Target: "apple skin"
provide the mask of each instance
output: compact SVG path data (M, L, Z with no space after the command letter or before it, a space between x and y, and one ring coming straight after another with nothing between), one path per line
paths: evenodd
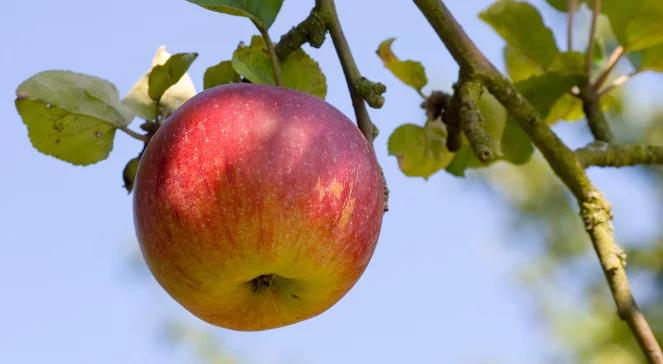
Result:
M216 326L245 331L270 329L294 323L318 315L336 303L357 281L365 269L374 251L382 222L384 201L382 177L371 147L355 125L337 109L318 98L289 89L249 84L232 84L209 89L192 98L167 119L151 140L138 167L134 193L134 222L142 252L152 273L167 292L194 315Z

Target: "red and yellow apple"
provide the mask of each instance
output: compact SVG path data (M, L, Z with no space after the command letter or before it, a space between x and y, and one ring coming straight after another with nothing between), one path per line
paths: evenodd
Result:
M384 200L381 175L371 147L357 128L341 112L320 99L288 89L250 84L234 84L210 89L192 98L167 119L151 140L138 167L134 193L134 221L142 252L153 275L171 296L196 316L218 326L239 330L261 330L287 325L315 316L332 306L353 286L365 269L373 253L381 226Z

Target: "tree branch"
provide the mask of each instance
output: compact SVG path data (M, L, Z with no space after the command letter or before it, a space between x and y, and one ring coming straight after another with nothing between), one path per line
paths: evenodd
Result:
M656 146L636 144L613 145L606 143L594 143L575 151L578 158L584 166L617 167L640 165L663 164L663 146Z
M465 78L461 76L460 82L456 88L455 95L457 94L460 101L459 116L461 128L478 160L485 163L492 161L496 154L493 140L484 127L482 118L477 104L482 91L483 85L478 79L472 78Z
M602 142L610 142L614 140L614 136L607 120L600 106L600 97L597 92L593 87L583 86L579 96L582 101L583 109L587 119L588 125L595 140Z
M324 20L315 7L306 19L296 26L292 28L285 34L281 38L279 42L275 47L275 51L279 59L283 61L293 52L301 47L303 44L308 42L312 47L317 48L321 47L324 42L327 29Z
M611 207L597 189L593 186L580 162L573 151L569 149L549 127L535 109L515 88L512 83L496 70L468 37L441 0L413 0L422 12L447 48L460 66L472 71L483 79L485 86L505 107L518 122L546 159L553 170L568 187L577 199L585 227L591 239L613 296L620 318L627 322L640 347L650 363L663 363L663 354L654 334L633 299L624 267L623 254L614 241L611 220Z
M369 81L361 76L353 57L339 21L333 0L316 0L316 6L325 21L326 26L329 31L345 75L356 117L359 128L370 143L372 143L377 134L377 129L370 119L364 101L367 96L371 96ZM364 92L360 92L360 85Z

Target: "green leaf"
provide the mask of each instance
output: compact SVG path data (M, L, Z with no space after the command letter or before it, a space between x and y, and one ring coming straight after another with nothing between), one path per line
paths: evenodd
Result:
M38 73L22 83L17 89L16 94L19 99L31 99L48 105L57 107L75 114L80 114L103 120L117 127L126 126L131 120L130 112L120 103L117 88L111 83L98 77L67 71L52 70Z
M533 77L527 80L519 82L515 85L518 89L537 109L543 117L547 116L550 110L557 100L570 91L572 87L581 84L583 77L578 75L564 75L554 72L548 72L542 75Z
M166 50L165 46L161 46L157 51L152 61L152 68L142 77L137 81L122 102L127 107L136 115L145 120L155 120L157 115L156 103L148 94L149 75L154 67L165 64L171 56ZM159 104L159 112L165 116L169 115L190 98L197 94L192 81L188 74L184 74L175 85L169 87L161 97Z
M223 61L218 64L214 66L208 67L205 73L203 82L204 84L204 89L208 89L220 85L239 82L241 78L235 71L232 67L232 61Z
M548 65L559 51L556 45L553 34L550 29L545 26L541 17L537 9L528 3L511 0L499 0L491 6L480 13L479 17L491 26L506 42L510 46L516 49L531 59L538 64L544 67Z
M28 129L28 134L32 144L40 152L77 165L87 165L105 159L112 149L115 129L126 126L132 119L130 112L120 103L117 89L109 82L96 77L67 71L46 71L37 74L22 83L16 91L17 97L15 105Z
M602 12L608 16L612 29L620 43L627 52L640 50L652 47L663 43L663 5L663 1L659 0L632 0L628 1L620 0L604 0L602 4Z
M396 156L400 169L405 175L422 177L426 179L439 170L447 166L453 157L453 153L451 153L446 149L445 142L446 136L444 130L436 124L440 122L430 122L427 126L423 127L413 124L405 124L398 127L391 135L388 142L388 150L390 155Z
M564 12L567 12L568 8L568 0L546 0L547 3L551 6L557 10ZM579 9L579 8L582 3L586 3L586 0L577 0L575 10Z
M546 71L555 72L562 75L583 75L585 71L584 72L585 62L585 55L579 52L573 51L568 51L557 54L548 67Z
M253 83L262 84L275 85L273 70L270 58L265 48L263 39L259 36L253 36L249 46L240 44L233 54L232 61L232 67L236 72L249 80Z
M516 121L509 119L506 123L503 135L501 141L501 147L503 158L512 163L517 164L524 164L530 159L534 151L534 147L530 141L528 136Z
M141 157L139 156L128 161L123 170L123 176L124 186L128 193L132 192L137 171Z
M428 82L423 65L419 62L411 60L402 61L394 54L391 48L395 38L390 38L380 43L377 53L386 68L390 70L397 78L407 85L412 87L419 92Z
M663 72L663 43L661 45L647 49L642 52L642 56L639 69L642 70L648 70L652 71Z
M302 50L298 49L290 54L286 60L280 63L283 86L311 94L321 98L326 97L326 79L318 64ZM241 45L237 48L233 55L232 64L233 69L239 74L254 83L259 84L275 85L273 70L271 61L262 38L258 36L253 36L249 46Z
M154 67L149 74L148 79L148 94L152 100L159 101L164 94L169 88L177 83L184 75L192 63L197 57L198 53L179 53L171 56L165 63Z
M209 10L238 16L248 17L263 29L267 29L271 26L279 12L284 0L186 0Z
M326 98L327 87L325 75L322 72L318 63L302 50L298 49L290 54L286 60L281 63L281 73L282 81L284 86L316 96L322 99Z
M517 49L516 49L507 45L504 48L504 55L507 72L511 79L516 82L528 79L531 77L543 74L545 71L544 67L539 64Z

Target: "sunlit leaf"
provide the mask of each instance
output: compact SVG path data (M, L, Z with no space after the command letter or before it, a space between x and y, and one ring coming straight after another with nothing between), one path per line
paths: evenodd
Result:
M652 71L663 72L663 44L650 48L642 51L642 57L639 66L639 70L648 70Z
M177 83L184 75L192 63L197 57L198 53L179 53L171 56L164 64L156 65L150 72L148 78L148 94L152 100L159 101L164 94L169 88Z
M400 168L403 173L408 176L415 176L427 178L439 170L447 166L453 157L453 154L448 151L445 145L445 134L443 129L436 125L437 122L430 122L427 126L423 127L413 124L405 124L398 127L391 135L388 142L388 150L390 155L396 156Z
M318 64L302 50L298 49L290 54L286 60L280 63L282 81L284 87L295 89L304 92L323 98L326 96L326 79ZM274 73L271 61L261 36L253 36L250 45L240 45L235 51L233 55L232 64L233 69L239 74L254 83L259 84L275 85Z
M249 18L265 29L267 29L271 26L279 12L284 0L186 0L210 10L227 14L247 17Z
M290 54L286 60L281 63L281 73L283 84L286 87L314 95L322 99L326 98L327 86L325 76L320 68L319 64L301 49L298 49Z
M205 72L203 81L204 85L204 89L208 89L217 86L232 83L239 82L241 77L235 71L232 67L232 61L223 61L218 64L210 67Z
M516 49L540 65L545 67L551 62L555 55L559 52L554 39L553 34L550 29L545 26L541 17L537 9L528 3L511 0L500 0L479 14L480 18L492 26L495 31L506 41L507 45Z
M416 90L420 91L428 82L423 65L420 62L411 60L400 60L393 52L391 48L395 38L390 38L380 43L377 53L386 68L390 70L397 78L407 85L412 87Z
M504 48L504 55L507 72L511 79L516 82L528 79L531 77L543 74L545 71L544 67L539 64L517 49L507 45Z
M232 66L235 71L253 83L262 84L275 85L274 73L269 55L265 49L264 42L260 36L253 36L250 45L247 46L242 44L234 51L232 59Z
M105 159L111 150L116 127L125 127L131 120L132 116L120 102L117 89L109 82L96 77L67 71L46 71L37 74L22 83L17 90L16 107L28 129L28 133L32 144L40 152L77 165L87 165Z
M145 120L155 120L157 113L157 106L154 100L149 96L148 91L149 74L155 66L165 64L171 56L166 50L165 46L161 46L157 51L152 61L152 67L146 74L137 81L122 102L126 106L136 115ZM161 98L159 104L159 111L164 115L168 115L197 93L189 75L185 73L175 84L167 89Z
M655 46L663 43L663 5L663 1L659 0L632 0L628 1L620 0L604 0L602 4L602 12L608 16L612 29L620 43L627 51L636 51Z
M572 121L579 120L584 118L584 112L582 108L582 103L580 99L568 93L565 93L555 102L548 113L545 117L548 124L552 124L560 120Z

